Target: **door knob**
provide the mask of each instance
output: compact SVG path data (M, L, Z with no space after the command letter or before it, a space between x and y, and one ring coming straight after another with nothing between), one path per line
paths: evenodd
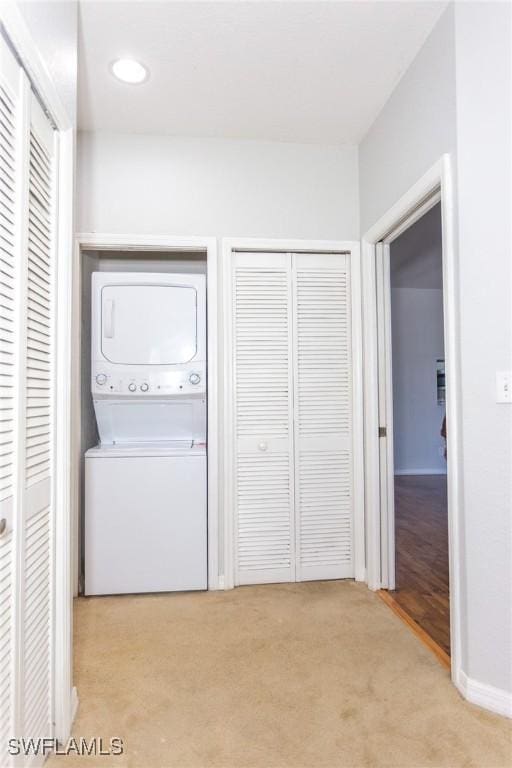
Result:
M261 451L266 451L268 448L268 444L265 442L260 442L258 445L258 449Z

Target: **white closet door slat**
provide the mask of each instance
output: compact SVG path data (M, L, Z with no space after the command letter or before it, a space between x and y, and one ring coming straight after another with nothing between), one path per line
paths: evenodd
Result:
M0 101L3 118L3 127L0 139L0 154L3 168L11 168L11 173L0 173L7 191L0 196L0 234L2 245L0 268L0 384L1 391L0 406L0 422L3 426L0 456L3 471L0 476L0 502L12 498L14 477L13 471L14 433L15 359L16 344L15 325L15 293L14 274L15 270L16 198L14 186L14 170L17 164L16 149L16 133L17 119L16 108L17 94L14 73L8 78L12 55L7 49L4 41L0 40L2 46L0 59L2 75L7 75L0 78Z
M233 309L235 427L236 454L235 459L235 494L237 541L237 581L242 584L290 581L294 579L293 446L292 395L290 257L286 254L265 254L237 253L233 256L233 280L232 287Z
M295 488L296 524L297 580L344 578L353 576L352 452L351 431L352 389L349 256L341 254L295 254L293 260L294 302L295 410Z
M20 122L20 68L0 34L0 519L5 527L0 539L0 765L8 765L7 745L15 730L14 705L16 681L13 675L15 656L14 596L16 587L15 572L15 459L17 447L15 414L17 393L19 387L18 374L20 331L17 320L16 291L16 279L19 268L16 249L16 241L19 213L18 189L21 161L18 148L18 133Z
M54 137L52 129L38 102L32 97L29 162L28 235L27 239L24 386L24 493L25 518L24 551L23 672L23 732L35 738L52 736L51 693L51 600L52 517L53 399L54 382L53 375L54 298L53 294L54 274Z
M9 737L12 735L12 707L13 685L11 669L12 669L12 645L13 611L12 599L13 585L13 535L11 530L0 538L0 654L2 674L0 685L0 755L4 756Z
M27 523L25 545L25 587L26 591L24 617L24 733L35 734L37 738L51 735L51 687L50 683L51 667L50 585L51 581L50 566L50 508L45 506L32 516Z

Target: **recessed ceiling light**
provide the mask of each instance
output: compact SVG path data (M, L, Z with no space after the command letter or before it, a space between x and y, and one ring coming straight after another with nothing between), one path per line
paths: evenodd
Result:
M115 61L111 64L111 70L116 78L123 82L131 84L139 84L145 81L149 75L148 69L139 62L133 59L126 58L122 58Z

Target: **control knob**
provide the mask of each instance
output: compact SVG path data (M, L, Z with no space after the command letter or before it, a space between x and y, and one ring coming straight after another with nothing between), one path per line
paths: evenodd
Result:
M95 379L97 384L101 386L105 384L107 380L107 376L103 373L98 373L100 374L97 374Z
M143 392L147 392L149 388L149 386L147 382L143 382L140 386L140 390Z
M131 392L135 392L137 387L136 388L136 384L133 382L131 382L128 386L128 390Z
M201 379L200 375L197 373L191 373L189 377L189 381L192 385L196 385L200 383Z

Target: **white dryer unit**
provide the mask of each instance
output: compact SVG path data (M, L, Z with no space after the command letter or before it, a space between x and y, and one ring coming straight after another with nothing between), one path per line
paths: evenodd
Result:
M101 443L148 442L189 438L204 441L206 402L206 293L205 276L196 274L138 273L117 273L97 272L92 275L92 312L91 389Z

